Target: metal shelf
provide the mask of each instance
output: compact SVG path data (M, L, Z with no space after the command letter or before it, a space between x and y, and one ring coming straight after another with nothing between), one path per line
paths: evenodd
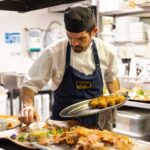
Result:
M145 9L137 7L138 8L130 9L122 10L118 11L114 11L104 12L100 12L101 16L109 16L114 17L119 16L136 15L140 14L140 17L143 13L143 15L149 13L150 13L150 8L149 10L150 7Z
M136 102L132 101L127 101L124 105L124 106L128 106L133 107L146 109L150 109L150 103L138 102L134 101Z
M142 42L136 41L138 42L134 41L135 42L130 41L120 42L114 41L116 42L111 42L111 44L118 46L124 45L127 44L132 44L141 45L149 43L147 42L149 41L140 41Z

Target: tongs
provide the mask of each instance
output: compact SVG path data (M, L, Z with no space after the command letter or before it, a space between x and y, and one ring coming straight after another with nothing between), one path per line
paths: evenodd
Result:
M66 148L64 149L63 147L55 146L56 145L45 146L41 145L36 142L35 142L30 143L34 146L33 147L43 150L66 150Z
M33 142L31 143L33 147L43 150L51 150L47 147L42 145L39 145L37 142Z

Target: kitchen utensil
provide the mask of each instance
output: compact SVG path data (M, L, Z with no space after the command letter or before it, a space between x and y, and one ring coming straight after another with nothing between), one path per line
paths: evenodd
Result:
M36 142L34 142L32 143L33 147L44 150L72 150L72 147L67 146L63 145L55 145L45 146L41 145Z
M69 106L61 111L60 114L61 117L75 117L88 116L99 113L112 109L121 107L121 105L122 107L124 103L129 100L129 97L126 97L125 101L116 105L108 107L107 107L103 109L94 108L94 109L89 106L89 101L90 103L91 99L85 100L81 102L74 104L70 106Z

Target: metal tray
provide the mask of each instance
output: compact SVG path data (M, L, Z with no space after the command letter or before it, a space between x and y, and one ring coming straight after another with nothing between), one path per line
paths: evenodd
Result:
M148 100L136 99L130 99L130 101L133 101L146 103L150 103L150 99Z
M128 101L129 99L129 97L126 97L125 101L116 105L104 108L105 109L92 108L89 106L89 102L92 100L90 99L74 104L69 106L62 110L59 115L62 117L77 117L88 116L99 113L112 109L117 108L119 108L124 105L124 103Z

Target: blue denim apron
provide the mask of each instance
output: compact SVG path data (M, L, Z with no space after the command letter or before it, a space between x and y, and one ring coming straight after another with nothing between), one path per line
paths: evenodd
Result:
M70 65L70 58L71 48L69 42L67 46L66 60L66 64L65 69L64 76L60 85L56 91L54 91L54 103L52 109L52 114L51 119L56 120L66 120L70 119L79 120L82 124L90 127L91 126L98 126L97 121L98 123L98 114L89 116L86 116L78 118L68 118L60 117L59 115L60 111L64 109L66 107L75 103L80 102L84 100L89 99L96 97L97 97L103 94L103 83L100 66L100 63L98 55L96 46L94 40L92 46L92 47L94 59L96 65L96 69L95 70L92 74L88 75L82 73L74 68Z

